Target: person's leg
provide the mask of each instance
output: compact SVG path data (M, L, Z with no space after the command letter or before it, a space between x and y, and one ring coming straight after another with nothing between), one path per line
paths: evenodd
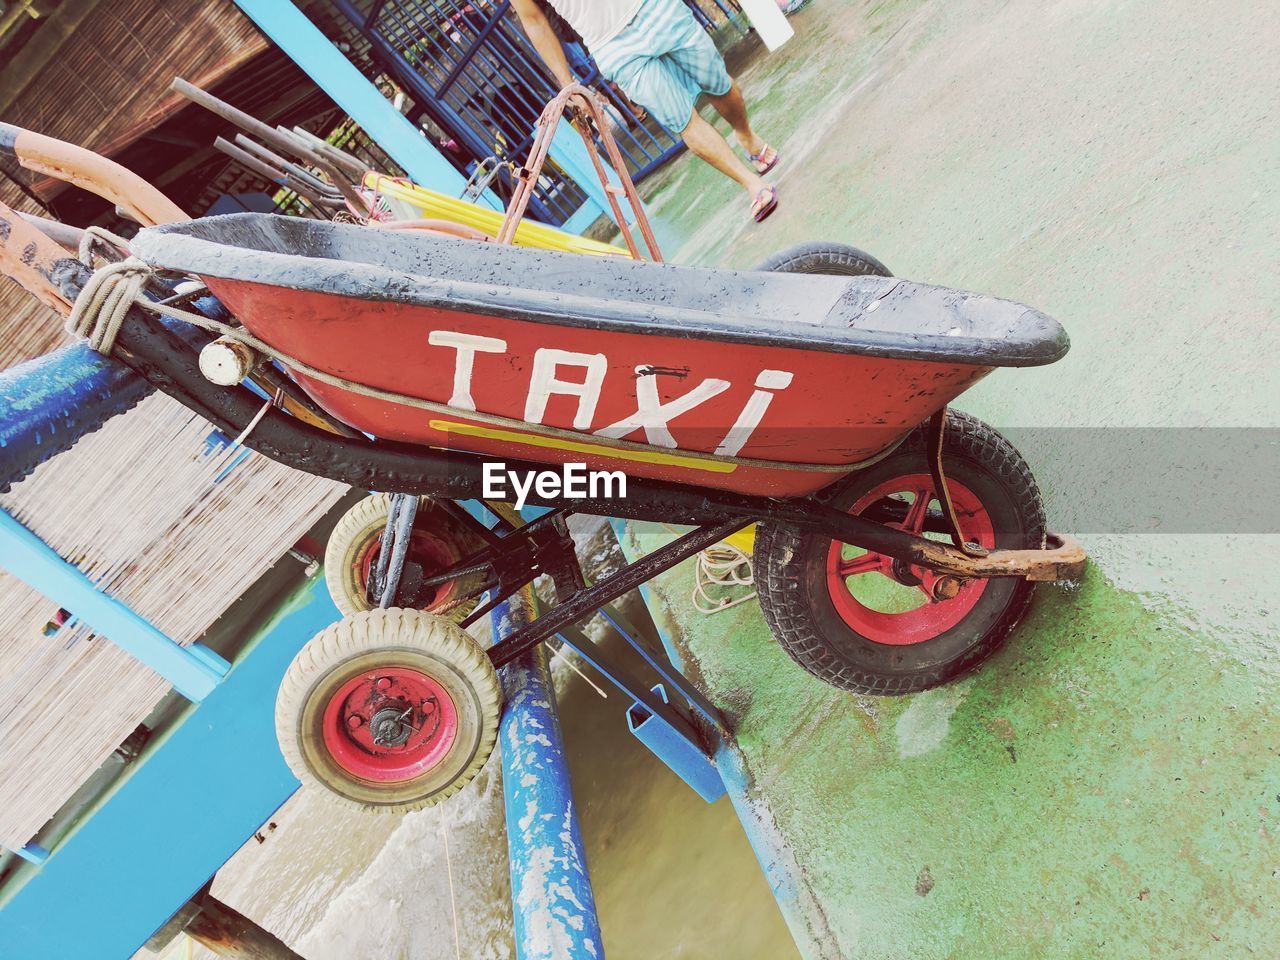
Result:
M695 110L688 123L679 134L692 152L719 171L737 182L754 197L768 185L754 170L750 169L722 135Z
M685 4L662 0L671 10L671 42L664 58L687 77L689 83L695 90L706 93L715 109L730 125L738 142L752 158L759 158L754 165L754 173L768 172L777 158L776 154L751 127L747 109L740 87L729 74L723 58L709 34L698 24Z
M738 84L733 80L727 93L719 96L709 96L710 101L719 114L733 129L736 139L749 155L756 156L762 152L766 142L751 128L747 108Z
M643 105L656 120L669 130L676 131L693 153L746 189L753 202L753 215L764 216L777 205L776 192L745 162L722 135L696 112L696 100L703 91L722 97L729 93L733 84L714 45L680 0L650 0L625 30L594 53L604 77L618 84L632 101Z
M616 66L611 63L610 78L622 88L631 100L644 106L662 125L678 134L695 154L738 183L754 196L766 186L757 173L749 167L719 132L697 113L695 107L699 89L685 72L664 56L635 56Z

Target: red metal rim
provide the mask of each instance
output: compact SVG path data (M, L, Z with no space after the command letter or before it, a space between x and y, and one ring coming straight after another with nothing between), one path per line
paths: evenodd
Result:
M422 567L426 576L431 576L456 564L460 558L447 542L427 532L414 529L411 534L407 560L414 562ZM371 538L356 561L359 587L362 593L367 591L368 584L381 550L381 533ZM434 594L430 602L419 608L428 612L438 610L451 602L459 586L457 580L451 580L434 588Z
M988 586L984 578L962 581L954 598L934 600L942 575L922 567L910 566L903 572L921 581L917 588L924 602L913 609L896 612L877 609L864 603L855 594L858 577L882 576L901 584L891 557L869 552L846 557L846 545L832 540L827 556L826 575L829 595L839 616L852 630L872 641L890 645L913 645L936 638L951 629L973 610ZM862 496L849 510L856 516L890 495L911 501L904 522L892 525L916 534L921 535L930 501L935 501L932 479L928 474L912 474L886 480ZM964 537L990 550L995 547L994 526L982 502L967 486L948 478L948 485Z
M333 760L345 772L361 780L384 783L411 780L432 769L445 758L458 736L458 716L455 704L444 688L429 674L406 666L388 666L363 672L347 681L330 697L323 714L323 742Z

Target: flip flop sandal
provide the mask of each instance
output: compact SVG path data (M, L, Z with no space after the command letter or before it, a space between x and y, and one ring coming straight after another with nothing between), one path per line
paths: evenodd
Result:
M777 164L780 156L778 151L766 143L762 147L758 154L748 154L749 158L755 167L759 175L763 175L771 171Z
M753 220L758 223L767 218L776 208L778 204L776 187L768 186L759 191L752 200L751 210Z

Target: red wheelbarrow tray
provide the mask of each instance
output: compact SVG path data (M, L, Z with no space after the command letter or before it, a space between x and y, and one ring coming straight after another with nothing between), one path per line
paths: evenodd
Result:
M889 277L842 277L705 268L543 251L262 214L236 214L145 229L130 243L134 253L153 267L197 275L251 333L293 359L350 381L439 403L448 409L433 412L332 386L294 370L291 376L331 415L378 438L549 464L574 462L664 481L772 497L807 495L891 450L906 434L996 367L1044 365L1063 357L1070 344L1062 326L1041 312L1008 300Z

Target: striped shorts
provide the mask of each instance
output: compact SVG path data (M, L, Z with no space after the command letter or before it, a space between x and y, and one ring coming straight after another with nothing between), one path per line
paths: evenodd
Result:
M644 0L634 18L614 37L591 52L605 78L618 84L632 101L642 106L666 128L678 134L691 122L698 96L704 92L716 97L727 93L733 82L713 41L682 0Z

